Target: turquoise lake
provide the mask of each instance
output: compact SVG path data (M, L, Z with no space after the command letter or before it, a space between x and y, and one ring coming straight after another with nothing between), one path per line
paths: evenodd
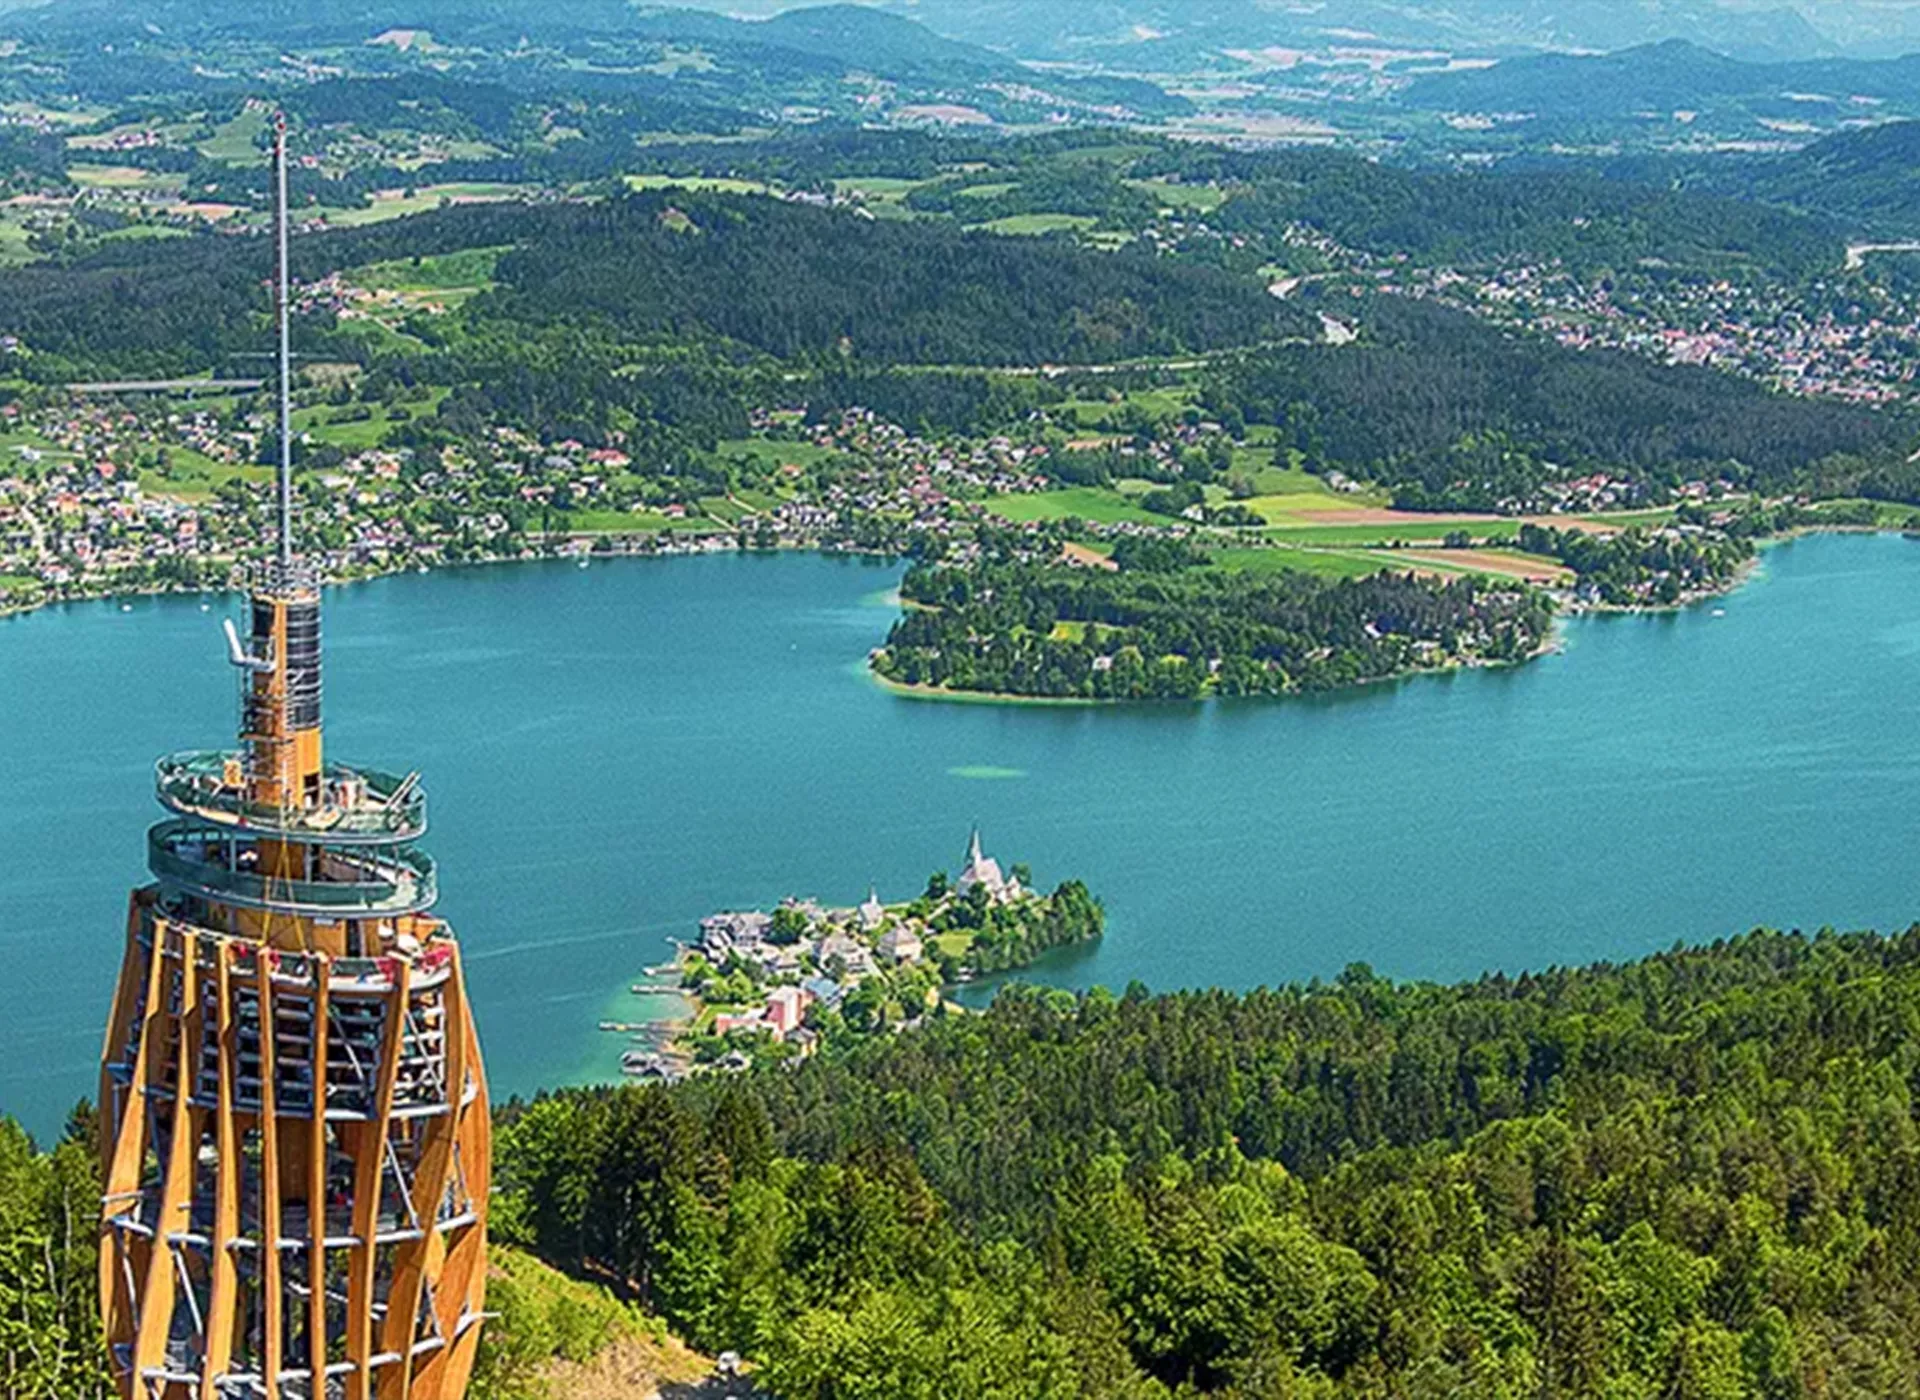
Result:
M331 754L426 777L445 913L462 936L495 1095L611 1073L622 1041L594 1024L646 1015L625 986L709 911L803 894L851 904L874 882L886 898L908 897L934 868L957 869L973 823L1002 862L1028 861L1043 883L1083 877L1109 908L1106 940L1034 971L1061 985L1246 986L1331 975L1356 959L1396 976L1443 979L1633 955L1754 927L1900 927L1920 916L1920 545L1896 536L1820 536L1770 549L1758 577L1724 603L1669 616L1572 619L1562 652L1516 670L1424 678L1329 699L1155 708L1058 708L939 703L898 698L869 683L860 663L888 627L898 567L801 555L510 566L391 578L328 593L326 719ZM127 888L141 880L152 760L166 750L224 744L234 727L234 687L217 626L229 599L172 598L56 607L0 623L0 1106L44 1134L94 1085L95 1061L122 940Z

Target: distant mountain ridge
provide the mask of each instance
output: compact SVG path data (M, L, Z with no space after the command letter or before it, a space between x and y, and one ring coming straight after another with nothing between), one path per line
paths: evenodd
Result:
M1611 51L1670 38L1688 38L1739 57L1780 60L1841 53L1829 29L1854 31L1839 0L1806 0L1764 8L1736 8L1720 0L1459 0L1441 7L1412 0L1324 0L1318 4L1277 4L1272 0L979 0L864 0L860 4L813 7L776 0L686 0L717 23L707 32L717 39L733 33L726 25L779 23L810 9L877 11L924 27L932 37L1008 59L1078 61L1122 72L1166 71L1197 58L1271 46L1417 48L1495 54L1566 50ZM12 18L31 12L63 24L84 18L113 29L153 25L166 32L277 33L292 38L345 24L387 28L622 31L650 10L627 0L573 0L559 7L514 0L271 0L240 6L220 0L48 0L29 11L15 0L0 0L0 13ZM833 55L850 63L923 57L932 61L980 62L980 56L937 50L854 18L816 14L765 36L798 48L812 29L821 42L838 35L877 46L873 53L843 50ZM1920 49L1920 15L1875 14L1872 41L1883 52L1903 34Z
M774 93L765 105L771 111L794 99L789 78L863 75L916 86L943 103L976 104L989 95L972 89L1020 92L1029 105L1055 99L1062 108L1123 117L1189 112L1191 102L1130 76L1052 74L1029 68L1006 54L936 33L909 18L867 5L831 4L788 9L764 19L741 19L706 8L633 4L625 0L575 0L551 8L510 0L265 0L241 7L214 0L147 0L136 10L117 0L51 0L39 8L4 14L4 33L67 46L87 56L89 79L111 91L146 94L166 87L169 62L181 86L200 52L222 44L270 45L351 53L350 74L365 66L392 69L419 68L419 56L368 50L367 41L389 31L421 30L435 39L433 66L454 76L486 78L525 88L531 80L570 76L577 85L666 82L631 52L638 44L671 44L707 51L722 67L694 97L709 102L742 102L742 93L727 90L727 66L766 77ZM544 72L524 55L527 46L566 54L570 66ZM100 72L102 56L114 59L119 75ZM702 86L697 74L678 77L679 86ZM609 57L609 44L626 55Z
M1319 4L1276 4L1267 0L1074 0L1064 5L1044 5L1025 0L874 0L893 11L911 15L938 32L1033 59L1083 60L1139 71L1156 71L1210 55L1269 46L1431 48L1489 54L1569 50L1609 51L1668 38L1694 38L1740 56L1778 59L1840 52L1834 40L1792 5L1736 9L1712 0L1457 0L1442 7L1405 0L1334 0ZM1914 36L1920 48L1920 17L1916 17Z
M1857 98L1878 102L1913 99L1920 94L1920 54L1887 60L1822 58L1791 62L1743 62L1686 40L1674 39L1602 55L1550 54L1509 59L1487 68L1432 74L1416 79L1400 99L1406 105L1429 110L1541 112L1562 115L1623 117L1645 110L1666 111L1698 107L1727 99L1776 97L1789 92L1848 101Z

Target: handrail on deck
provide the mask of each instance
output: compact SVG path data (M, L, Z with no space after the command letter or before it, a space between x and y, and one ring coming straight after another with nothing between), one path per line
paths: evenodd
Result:
M155 764L155 792L160 803L171 810L298 840L377 843L418 839L427 829L426 798L416 774L400 775L336 764L326 766L320 804L291 811L249 800L244 788L228 784L229 771L246 772L248 755L238 750L183 751L162 757Z
M401 846L358 855L331 849L323 857L338 871L352 871L355 878L312 880L271 875L226 864L222 847L232 848L232 830L189 818L174 818L155 825L148 834L148 866L160 881L219 904L337 917L418 912L431 906L437 898L436 868L430 855Z

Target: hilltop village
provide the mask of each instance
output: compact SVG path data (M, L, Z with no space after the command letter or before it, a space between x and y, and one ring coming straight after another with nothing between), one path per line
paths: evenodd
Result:
M1449 305L1501 326L1539 335L1576 350L1611 349L1670 364L1703 365L1760 381L1780 393L1866 405L1898 404L1912 397L1920 332L1920 299L1896 288L1838 277L1795 290L1763 279L1673 274L1656 268L1589 273L1555 261L1515 260L1492 267L1415 262L1403 255L1378 255L1345 246L1314 228L1293 224L1282 233L1282 244L1306 256L1317 271L1281 278L1269 289L1282 298L1309 284L1328 284Z
M602 1030L631 1035L639 1046L622 1054L622 1069L631 1078L673 1081L692 1071L738 1071L760 1062L795 1062L840 1039L898 1032L949 1010L942 990L980 975L1024 966L1053 949L1100 938L1105 914L1081 882L1067 880L1047 895L1036 890L1026 865L1005 869L985 852L976 829L956 879L937 871L914 900L885 904L874 890L852 908L829 908L812 899L787 898L771 911L724 911L701 919L699 939L682 947L670 970L672 980L638 984L631 992L642 1003L677 987L694 1008L690 1023L602 1022Z

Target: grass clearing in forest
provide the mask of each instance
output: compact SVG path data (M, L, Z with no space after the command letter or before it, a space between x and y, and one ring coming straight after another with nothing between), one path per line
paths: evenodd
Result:
M1070 415L1075 423L1086 428L1109 424L1117 431L1123 419L1142 415L1152 421L1165 421L1180 418L1192 404L1198 391L1187 385L1132 389L1109 397L1068 399L1050 408L1049 413L1054 416Z
M730 177L684 176L661 173L624 174L621 178L629 189L636 191L670 189L683 189L695 192L730 194L755 194L766 195L776 193L774 187L764 182L738 179Z
M836 193L859 196L869 202L882 203L899 203L913 190L929 182L925 179L901 177L857 176L836 179L833 183Z
M488 1302L496 1314L489 1345L529 1374L515 1379L533 1382L534 1390L514 1389L513 1394L567 1395L587 1400L644 1394L695 1392L713 1368L711 1363L672 1337L665 1323L650 1317L597 1282L570 1277L522 1250L497 1242L490 1247L488 1262Z
M1333 578L1352 578L1367 577L1393 567L1392 560L1384 555L1375 556L1364 551L1335 551L1277 546L1273 547L1231 547L1212 551L1208 557L1213 566L1233 572L1256 574L1298 572Z
M207 159L235 165L264 164L268 156L258 142L268 128L270 118L267 104L250 102L239 114L218 126L210 137L199 144L198 152Z
M424 398L393 404L316 405L294 410L293 423L296 432L307 436L316 442L329 444L350 452L362 451L381 445L389 428L395 424L431 416L450 391L445 387L432 387Z
M373 192L368 207L326 211L327 224L337 227L358 227L436 209L446 204L502 202L522 197L532 191L533 186L513 184L480 182L456 182L422 186L410 190L392 189Z
M1050 213L1024 213L991 220L968 227L1008 236L1036 236L1064 232L1077 232L1091 229L1099 221L1091 216Z
M19 211L13 208L0 208L0 265L16 265L34 260L39 256L29 244L30 232L20 220Z
M1157 179L1128 179L1121 182L1144 193L1155 199L1164 207L1179 211L1211 213L1225 203L1228 197L1227 191L1209 184L1189 184Z
M76 127L96 124L112 115L112 108L105 106L82 106L73 108L51 107L30 101L11 101L0 104L0 112L27 124L44 123L53 127ZM70 142L77 142L86 138L68 138Z
M750 459L762 470L772 470L785 465L809 466L846 456L840 449L808 442L785 441L765 438L735 438L719 440L712 456L719 460Z
M462 249L451 253L424 255L367 264L348 273L347 278L358 286L373 290L420 292L472 291L492 288L494 271L500 256L508 250L506 245Z
M190 502L201 502L212 498L220 486L229 481L242 480L259 485L273 480L274 468L261 465L244 465L218 461L184 445L170 444L161 449L167 458L164 474L158 469L142 472L142 489Z
M988 510L1004 519L1017 523L1074 518L1108 524L1126 521L1163 525L1172 523L1168 517L1149 512L1113 489L1096 487L1075 487L1039 493L1002 495L990 498L983 503Z
M112 191L162 191L176 194L185 187L185 174L160 172L127 165L75 163L68 166L68 174L75 184L85 188Z

